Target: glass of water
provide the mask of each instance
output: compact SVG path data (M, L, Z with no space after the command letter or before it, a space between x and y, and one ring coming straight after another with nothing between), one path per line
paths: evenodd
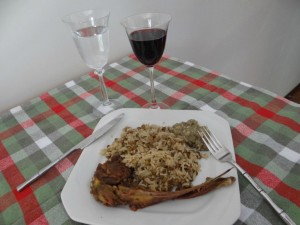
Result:
M73 39L80 55L82 59L88 67L96 71L94 72L99 78L100 88L101 104L95 108L99 111L105 114L115 109L120 107L120 103L116 100L109 100L106 87L103 77L104 71L104 66L107 64L109 52L109 31L108 24L110 13L108 10L96 9L88 10L72 13L63 17L62 21L70 26L72 33Z

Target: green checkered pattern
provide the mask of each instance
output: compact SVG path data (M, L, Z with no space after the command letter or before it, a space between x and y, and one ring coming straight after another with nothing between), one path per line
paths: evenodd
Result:
M215 72L165 55L156 67L156 92L157 100L166 103L173 109L190 109L211 111L226 119L231 127L237 162L256 180L277 204L284 209L296 223L300 225L300 181L299 177L300 167L300 106L265 90L241 82L237 82ZM21 192L16 192L16 187L51 162L92 133L100 117L93 115L93 110L99 103L98 97L99 89L97 78L92 72L46 93L30 101L0 114L0 224L77 224L68 217L60 198L60 194L69 175L81 152L73 153ZM132 54L109 66L105 73L105 80L110 98L118 99L125 108L139 108L150 100L148 73ZM235 224L239 225L244 224L250 225L257 224L284 224L273 210L243 177L239 175L239 181L241 196L241 216Z

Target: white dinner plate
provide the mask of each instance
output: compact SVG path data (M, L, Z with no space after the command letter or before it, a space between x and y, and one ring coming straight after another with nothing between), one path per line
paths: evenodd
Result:
M113 207L107 207L96 201L90 193L90 183L97 166L99 162L105 162L106 158L100 154L101 149L112 143L114 139L120 135L123 128L126 126L136 127L143 124L171 125L191 119L196 119L200 124L207 125L216 135L224 145L228 147L231 152L233 152L233 146L230 128L227 121L213 113L204 111L190 110L162 110L140 109L128 109L124 108L115 111L103 117L98 124L96 130L117 115L121 113L125 114L124 118L112 129L102 137L84 150L73 169L67 181L61 194L63 204L69 216L75 221L88 224L109 225L158 225L162 224L167 225L192 225L199 224L212 225L219 224L226 225L233 224L238 218L240 214L240 197L237 173L235 169L230 171L227 175L234 176L237 180L233 185L213 191L203 196L185 200L174 200L165 202L132 212L127 206ZM211 156L209 158L200 160L201 170L194 182L195 185L204 182L206 177L214 177L231 167L229 164L219 162Z

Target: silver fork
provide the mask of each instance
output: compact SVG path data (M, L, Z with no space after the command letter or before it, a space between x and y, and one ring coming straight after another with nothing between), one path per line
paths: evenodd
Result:
M296 225L296 223L278 206L277 205L268 195L251 177L246 171L235 162L230 151L223 145L222 145L213 133L205 126L198 131L198 132L201 137L212 155L218 160L222 162L227 162L236 167L239 171L250 183L260 194L273 208L287 225Z

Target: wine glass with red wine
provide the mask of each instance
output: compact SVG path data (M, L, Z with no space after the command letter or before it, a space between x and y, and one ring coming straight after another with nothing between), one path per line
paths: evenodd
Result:
M121 23L124 27L128 36L130 43L134 53L140 62L148 68L150 76L151 96L151 102L143 106L143 108L162 109L166 109L170 107L161 102L157 102L155 97L154 78L154 66L158 63L161 58L165 48L167 33L170 20L171 20L171 16L167 14L157 13L144 13L125 18Z

